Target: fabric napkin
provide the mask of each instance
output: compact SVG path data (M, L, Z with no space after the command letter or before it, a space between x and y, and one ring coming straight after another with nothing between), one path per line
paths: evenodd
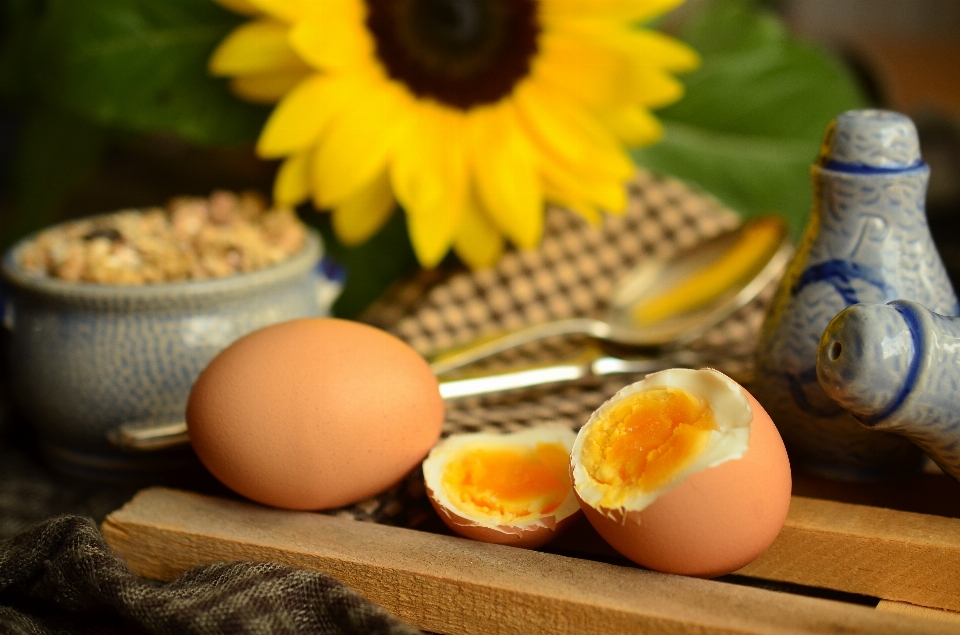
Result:
M180 635L231 634L333 634L412 635L421 632L401 622L340 583L323 574L272 563L220 563L194 568L167 585L137 577L111 552L92 519L75 516L62 516L45 522L0 543L0 633L46 635L69 633L125 635L136 633Z

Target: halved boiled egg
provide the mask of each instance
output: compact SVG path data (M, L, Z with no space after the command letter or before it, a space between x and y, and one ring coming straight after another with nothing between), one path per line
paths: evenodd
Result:
M477 540L529 548L541 546L557 535L579 516L580 506L572 490L569 468L570 451L577 435L565 426L547 425L508 434L477 433L453 435L438 443L422 463L427 492L431 502L445 523L456 533Z
M619 391L590 417L579 433L570 456L574 490L589 521L615 549L638 564L660 571L709 577L729 573L747 564L768 548L782 527L789 505L792 482L788 459L781 439L770 417L749 393L731 379L713 369L672 369L655 373Z

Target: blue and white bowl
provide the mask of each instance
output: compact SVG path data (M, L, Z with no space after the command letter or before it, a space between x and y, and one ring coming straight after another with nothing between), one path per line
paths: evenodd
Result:
M131 480L183 463L183 451L135 452L119 448L108 439L122 426L151 427L182 423L189 389L206 364L227 345L247 333L270 324L296 318L327 315L342 286L342 277L324 256L320 235L308 230L303 249L288 260L269 268L219 279L143 285L109 285L73 282L29 273L17 266L17 253L30 238L20 241L5 254L1 263L3 327L8 330L5 364L13 402L20 415L36 429L39 445L49 465L62 472L96 479Z

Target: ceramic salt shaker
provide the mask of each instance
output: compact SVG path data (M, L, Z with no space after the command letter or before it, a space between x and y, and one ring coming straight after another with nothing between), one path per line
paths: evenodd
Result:
M849 480L866 480L913 472L922 464L923 454L915 444L896 434L867 429L825 393L817 378L817 348L827 324L844 308L860 302L882 304L898 299L913 300L944 316L960 313L956 296L931 237L925 215L925 193L930 169L923 163L914 122L902 114L880 110L857 110L841 113L827 129L818 159L811 169L814 199L810 220L795 255L777 291L760 333L756 355L757 378L753 393L772 416L786 444L793 464L828 477Z
M826 393L868 429L897 433L910 440L925 452L946 472L960 481L960 318L937 315L918 303L900 300L885 304L857 304L843 311L832 320L822 336L817 355L817 372L820 383Z

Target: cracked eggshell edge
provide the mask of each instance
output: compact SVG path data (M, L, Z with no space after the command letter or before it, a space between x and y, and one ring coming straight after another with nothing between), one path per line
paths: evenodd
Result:
M475 433L452 435L438 443L423 462L423 469L426 491L431 504L445 524L456 533L465 537L480 541L526 548L535 548L543 545L559 535L579 518L582 512L579 502L572 488L558 509L551 513L539 516L523 525L506 525L471 516L455 507L442 486L443 469L448 459L462 447L474 444L509 447L530 447L536 442L559 443L569 452L576 438L576 433L568 427L560 424L546 424L507 434Z
M646 508L660 497L676 487L693 474L728 461L741 458L746 452L749 444L753 411L746 392L738 383L716 370L707 368L697 370L676 368L649 374L644 379L624 387L599 407L591 416L579 432L571 452L571 472L573 488L579 500L611 519L624 520ZM615 404L630 396L655 387L674 387L682 389L708 401L720 430L712 431L703 452L685 469L678 474L667 484L653 491L637 493L625 499L621 505L611 508L603 504L605 488L589 474L580 460L585 440L591 428L598 423Z

